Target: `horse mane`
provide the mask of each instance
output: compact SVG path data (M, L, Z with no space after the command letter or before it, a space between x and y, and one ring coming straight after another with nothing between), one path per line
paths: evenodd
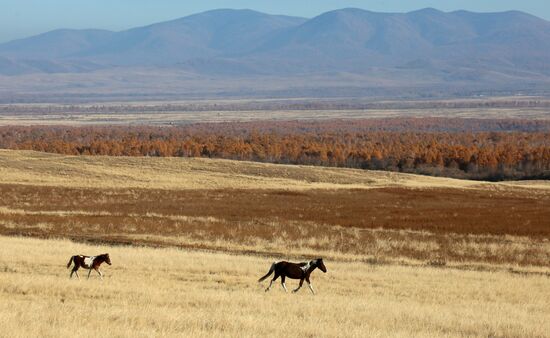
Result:
M300 263L302 264L307 265L305 264L313 265L317 266L322 259L316 258L318 259L313 259L309 261L306 263Z
M104 260L105 262L105 259L110 255L107 253L103 254L101 254L97 256L96 257L96 258L100 258Z

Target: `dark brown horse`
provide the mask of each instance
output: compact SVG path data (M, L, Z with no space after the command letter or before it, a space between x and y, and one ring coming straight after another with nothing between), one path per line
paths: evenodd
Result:
M104 262L111 265L111 261L108 253L96 256L92 256L76 255L71 257L66 267L69 268L73 262L74 266L70 274L71 279L74 273L80 279L77 271L81 267L85 269L89 269L88 278L89 279L92 269L96 271L100 276L103 280L103 274L99 269L100 265Z
M274 272L274 276L269 285L265 291L269 291L274 281L281 275L281 284L286 293L287 289L285 283L285 278L287 277L291 279L301 279L298 288L294 289L293 292L297 292L302 287L304 279L305 279L311 292L315 294L310 281L310 274L317 268L326 273L327 271L322 258L318 258L309 262L294 263L283 261L273 263L268 273L257 281L261 282L267 278Z

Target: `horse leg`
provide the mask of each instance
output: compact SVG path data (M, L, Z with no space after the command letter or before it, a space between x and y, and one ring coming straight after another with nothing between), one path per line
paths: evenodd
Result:
M265 290L265 292L268 292L270 289L273 283L273 280L271 280L269 285Z
M289 292L288 291L285 284L285 277L283 274L281 277L281 282L282 286L285 291L285 292Z
M304 279L301 279L299 283L299 284L298 288L294 289L293 291L294 293L298 291L302 286L304 281Z
M272 280L271 280L269 285L268 288L266 288L265 292L269 291L272 286L273 282L280 276L276 274L275 274Z
M70 275L70 279L72 279L74 273L76 275L78 279L80 279L78 273L77 274L78 267L75 265L71 271Z
M98 275L99 274L101 279L103 280L103 275L99 269L95 269L96 271L97 273L98 271Z
M308 285L309 288L314 295L315 295L314 289L313 288L309 279L309 277L306 277L306 281Z
M90 275L92 270L90 267L87 279L91 278L90 277Z

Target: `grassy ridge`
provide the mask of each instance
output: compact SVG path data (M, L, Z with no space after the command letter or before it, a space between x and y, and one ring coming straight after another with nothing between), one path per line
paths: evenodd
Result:
M7 184L21 184L39 186L54 186L90 188L134 188L157 189L276 189L293 190L316 189L356 189L381 188L393 186L411 188L450 188L455 189L474 188L494 190L509 190L515 188L539 188L533 193L545 193L550 190L550 183L546 181L514 181L493 183L378 171L359 170L355 169L271 164L254 162L196 158L121 157L99 156L69 156L30 151L0 150L0 182Z

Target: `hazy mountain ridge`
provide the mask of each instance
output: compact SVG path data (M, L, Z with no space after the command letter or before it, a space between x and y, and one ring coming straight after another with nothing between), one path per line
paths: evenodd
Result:
M248 10L214 10L174 20L117 32L102 30L57 30L31 37L0 44L0 74L11 75L39 72L48 73L81 72L118 67L172 67L201 74L220 75L250 75L342 72L370 74L384 68L391 72L421 72L423 76L445 80L456 79L464 81L513 81L519 78L536 81L550 78L550 22L522 12L482 13L459 11L446 13L433 9L425 9L407 13L380 13L351 8L328 12L311 19L266 14Z

